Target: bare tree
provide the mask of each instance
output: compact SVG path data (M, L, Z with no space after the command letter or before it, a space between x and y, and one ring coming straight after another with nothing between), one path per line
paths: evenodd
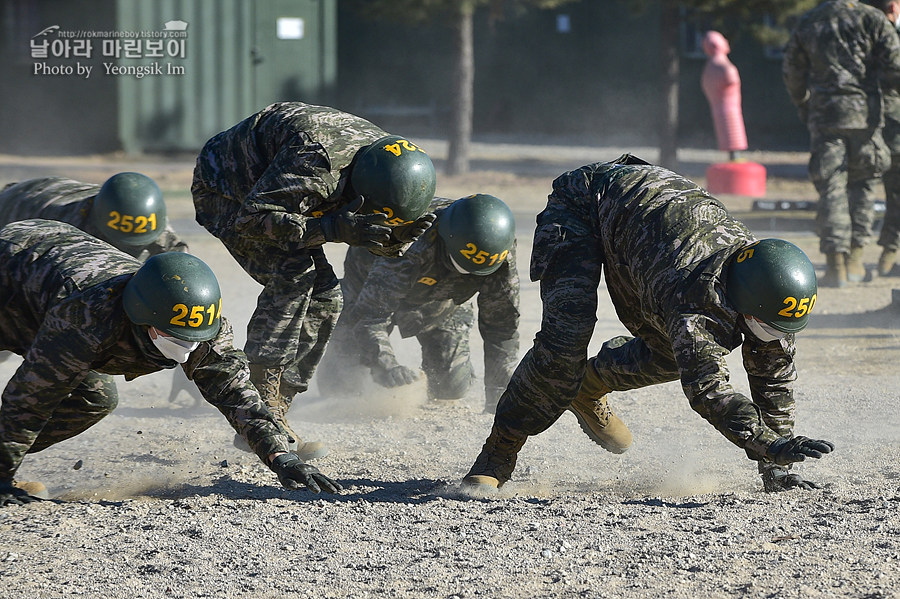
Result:
M366 0L357 2L361 11L366 14L404 22L425 22L441 20L453 28L455 44L454 95L451 105L451 127L446 172L450 175L468 173L473 119L475 62L473 32L473 22L476 9L481 6L490 6L493 18L503 14L505 5L514 5L519 8L552 8L574 0Z

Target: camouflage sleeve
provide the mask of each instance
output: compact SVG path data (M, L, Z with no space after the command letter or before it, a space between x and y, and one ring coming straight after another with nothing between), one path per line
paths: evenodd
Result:
M518 361L519 341L518 329L519 323L519 280L514 247L507 259L507 264L490 277L478 295L478 324L480 333L484 342L484 357L485 367L484 384L486 398L494 400L498 399L506 387Z
M706 316L695 314L684 314L670 325L670 335L684 393L688 397L691 407L731 442L744 449L750 459L759 460L765 455L766 449L780 436L763 421L760 408L745 396L735 391L729 382L730 378L725 359L731 351L720 345L709 331L711 324Z
M348 322L354 323L354 336L362 364L370 368L389 369L399 365L389 339L391 328L392 316L419 276L419 269L402 257L397 259L380 258L375 261L367 278L348 317Z
M801 45L799 36L795 33L791 37L786 46L783 53L782 76L792 103L799 108L805 105L809 99L808 76L810 66L809 59Z
M752 339L746 338L742 346L743 364L748 375L753 402L759 407L764 423L780 436L788 437L792 435L794 423L794 402L792 384L797 378L794 362L795 346L795 336L791 333L782 341L768 343L756 342Z
M0 406L0 479L11 478L61 401L73 391L81 380L91 371L91 364L99 352L99 345L95 339L85 334L72 334L71 320L65 313L67 306L65 302L49 312L25 356L23 362L4 389Z
M900 89L900 38L897 34L897 30L885 18L877 31L875 43L873 49L873 57L877 66L879 79L883 86L895 90Z
M263 402L249 378L249 367L245 354L234 347L232 327L223 317L222 326L216 338L200 346L183 366L186 375L195 382L203 397L223 414L231 425L248 443L264 463L268 464L268 457L271 453L288 451L287 438L280 433L271 414Z
M301 205L318 205L329 197L336 183L328 168L329 163L320 146L297 146L287 145L281 149L256 183L243 203L243 214L235 221L235 227L240 233L254 237L278 240L283 243L300 247L315 247L326 243L318 216L305 216L298 213Z
M189 253L188 244L180 239L170 225L167 225L158 238L153 242L144 248L148 255L151 256L166 252L178 252Z

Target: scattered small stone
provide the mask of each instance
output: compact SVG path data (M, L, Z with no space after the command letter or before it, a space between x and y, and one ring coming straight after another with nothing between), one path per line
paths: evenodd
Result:
M79 459L80 460L77 460L73 466L73 470L78 470L82 468L83 464L83 460Z

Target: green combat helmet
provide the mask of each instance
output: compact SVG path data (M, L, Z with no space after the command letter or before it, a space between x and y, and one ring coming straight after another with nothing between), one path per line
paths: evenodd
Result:
M101 187L94 201L91 216L94 225L102 234L105 239L115 244L122 244L130 246L145 246L155 241L166 227L166 209L161 190L153 180L142 174L134 172L123 172L110 177Z
M505 203L492 195L476 194L456 200L441 212L434 226L457 270L477 275L489 275L500 268L512 248L515 238L515 227L513 214Z
M433 197L436 185L436 174L432 161L424 151L402 137L391 135L379 139L361 150L351 171L350 184L355 192L363 197L365 201L360 213L384 213L388 226L397 226L413 222L425 213Z
M150 257L137 271L126 285L123 296L123 306L128 317L134 324L151 326L175 338L192 342L208 341L218 334L221 323L221 293L216 277L210 268L197 257L181 252L167 252Z
M783 333L795 333L804 329L817 298L817 280L813 265L803 251L792 243L778 239L764 239L735 252L729 262L726 285L726 294L729 301L738 312L755 317Z

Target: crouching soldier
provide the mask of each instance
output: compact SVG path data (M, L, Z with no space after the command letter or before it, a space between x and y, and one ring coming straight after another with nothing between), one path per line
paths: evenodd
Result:
M150 256L169 251L189 252L187 244L179 238L167 221L166 205L161 190L151 178L137 172L125 172L114 175L101 185L86 183L64 178L40 178L7 185L0 193L0 227L13 222L28 219L46 219L68 223L134 257L143 260Z
M609 412L607 394L678 380L693 409L758 464L766 492L817 486L789 469L793 463L832 452L832 443L794 435L795 334L805 327L818 295L815 271L807 256L794 245L779 239L756 240L745 226L731 217L721 203L691 181L627 154L611 162L591 164L557 177L545 208L538 216L531 262L531 279L540 281L543 309L541 329L500 399L491 433L465 479L467 485L496 488L511 478L519 451L529 436L540 434L576 403L596 406L577 414L584 430L595 430ZM601 270L605 270L606 285L619 318L633 336L610 339L590 361L586 354L595 323ZM726 356L740 346L752 397L738 393L730 384Z
M324 243L342 243L386 255L397 255L430 225L435 216L425 213L435 190L436 178L433 164L425 152L402 137L390 135L367 120L332 108L296 102L275 103L211 138L198 155L192 187L197 222L219 239L247 274L263 286L247 328L246 354L250 363L251 379L285 431L297 442L297 453L310 459L328 452L321 442L305 442L291 430L287 417L294 395L305 392L326 347L342 307L339 283L324 251Z
M429 210L438 216L434 224L398 258L378 258L361 249L350 247L346 255L341 286L345 304L318 377L320 390L332 394L352 391L346 386L356 381L347 374L355 367L369 370L375 382L388 388L412 384L420 374L398 362L388 337L396 326L404 338L415 336L420 343L429 399L459 399L466 393L475 377L470 358L469 337L475 321L472 297L477 296L478 328L484 342L484 377L485 411L492 413L518 359L519 281L516 265L515 222L508 205L492 195L477 194L454 201L436 197Z
M215 276L204 262L186 253L172 252L152 256L144 264L68 224L36 219L13 223L0 230L0 348L17 353L25 359L3 391L0 409L0 505L30 502L42 485L18 485L12 479L25 456L77 435L106 417L117 405L118 393L111 375L123 375L128 379L180 365L195 383L206 400L219 409L287 489L305 486L313 491L337 492L342 487L288 451L288 440L252 385L245 355L233 347L231 326L221 316L221 293Z

